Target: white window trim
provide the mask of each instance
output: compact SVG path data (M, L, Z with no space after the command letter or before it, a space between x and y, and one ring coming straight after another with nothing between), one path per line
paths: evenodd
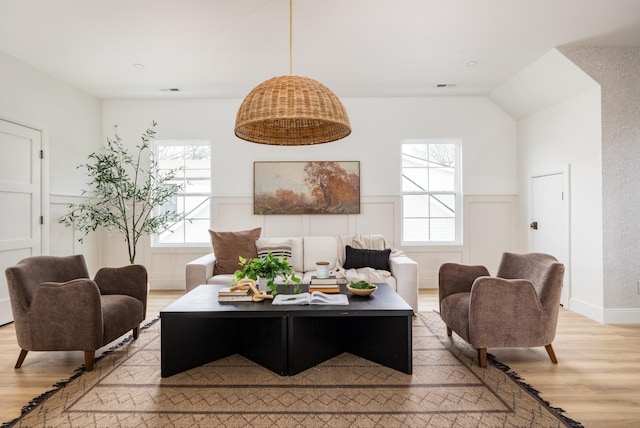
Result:
M168 243L158 243L158 234L151 234L150 241L152 251L161 252L162 249L181 248L205 248L211 245L210 241L196 242ZM154 156L157 156L155 149L159 146L169 146L173 145L192 146L200 145L209 147L211 160L213 160L213 146L209 140L193 139L173 139L171 140L155 140L152 142L154 150L153 151ZM209 193L202 192L200 193L189 193L190 196L205 196L209 197L210 204L213 191L213 169L211 164L210 166L210 173L211 187ZM181 192L177 196L183 196L186 194ZM209 214L209 222L211 222L211 214Z
M463 214L462 199L462 140L458 138L426 138L422 139L410 139L404 140L401 144L400 169L401 173L401 187L400 191L401 215L401 246L427 246L431 247L440 246L444 247L453 246L459 246L463 244L462 229L462 218ZM403 170L402 147L406 144L454 144L456 148L455 169L455 182L454 191L412 192L406 192L402 190L402 174ZM449 195L454 193L455 197L456 210L455 219L455 233L456 239L453 241L405 241L404 224L404 205L403 201L405 195L429 195L444 194Z

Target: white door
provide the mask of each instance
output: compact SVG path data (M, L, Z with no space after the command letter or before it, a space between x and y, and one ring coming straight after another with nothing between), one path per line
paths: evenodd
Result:
M1 272L0 281L0 325L13 321L6 280L5 268L26 257L41 254L41 164L40 153L42 144L40 131L5 121L0 120L0 265Z
M567 252L568 244L567 240L568 216L566 212L568 206L567 195L565 195L565 177L563 172L532 177L532 204L530 226L531 248L532 252L540 252L552 255L565 265L565 277L561 302L567 308L570 292L570 285L568 281L569 263Z

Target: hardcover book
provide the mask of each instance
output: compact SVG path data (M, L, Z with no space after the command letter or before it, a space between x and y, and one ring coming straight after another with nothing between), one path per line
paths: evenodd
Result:
M218 293L218 296L229 296L248 295L249 293L250 289L245 289L235 290L231 291L229 287L225 287L225 288L220 289Z
M338 281L336 276L330 276L327 278L319 278L316 276L312 276L310 282L310 284L317 285L315 284L326 285L333 285L338 284Z
M253 301L253 296L249 295L224 295L220 296L219 294L218 298L218 302L249 302Z
M311 293L287 294L277 294L273 301L273 305L347 305L349 304L347 296L344 294L328 294L316 291Z
M253 296L249 293L250 289L236 290L231 291L229 287L226 287L219 290L218 295L218 302L231 302L248 301L252 301Z
M340 288L337 283L332 285L326 284L319 285L317 284L310 284L308 290L310 293L316 291L326 293L334 294L336 293L340 293Z

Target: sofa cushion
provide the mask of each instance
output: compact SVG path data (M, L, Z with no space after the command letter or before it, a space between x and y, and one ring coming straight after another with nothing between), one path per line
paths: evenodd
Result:
M248 259L257 258L256 240L260 238L261 228L254 228L256 229L233 232L218 232L209 230L211 236L214 254L216 258L214 269L214 275L219 274L231 274L240 268L239 263L239 256Z
M316 267L316 262L323 261L329 262L329 269L335 269L337 260L338 250L336 237L331 236L304 236L304 259L303 270L304 272L315 271Z
M343 267L346 269L357 269L367 267L380 270L390 271L389 260L391 249L382 250L362 249L358 249L352 248L349 244L345 248L345 254L346 252L345 261Z

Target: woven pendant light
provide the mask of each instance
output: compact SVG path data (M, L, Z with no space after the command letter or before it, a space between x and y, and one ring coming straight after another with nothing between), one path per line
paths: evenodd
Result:
M242 103L237 114L234 132L236 136L247 141L263 144L293 146L326 143L346 137L351 133L350 123L345 109L336 95L320 82L306 77L292 75L292 0L290 0L290 75L275 77L260 84L249 93Z

